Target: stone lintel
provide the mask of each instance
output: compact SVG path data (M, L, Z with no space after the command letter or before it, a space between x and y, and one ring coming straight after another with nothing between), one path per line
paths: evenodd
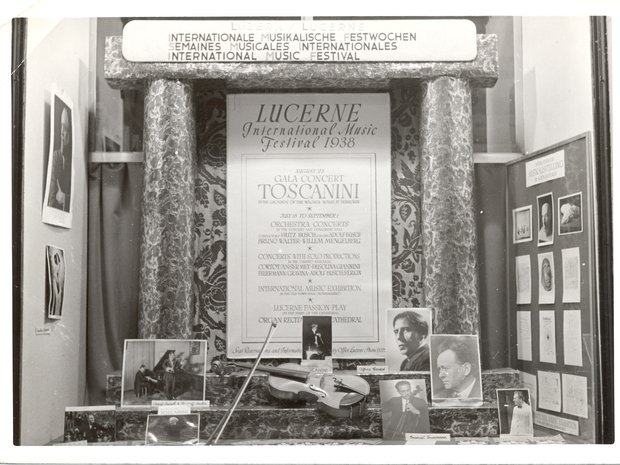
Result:
M214 81L214 85L223 86L232 89L313 89L360 88L387 89L400 86L411 80L429 80L443 75L468 79L472 86L481 87L493 87L498 77L498 59L497 36L493 34L477 35L478 54L475 60L468 62L392 62L318 63L314 62L274 63L267 62L253 63L176 63L130 62L124 59L122 52L122 36L106 37L104 75L111 87L118 89L141 88L146 80L155 79L205 80Z

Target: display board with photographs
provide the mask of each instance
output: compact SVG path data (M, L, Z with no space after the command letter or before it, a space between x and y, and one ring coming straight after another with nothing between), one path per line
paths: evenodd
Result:
M531 395L538 401L531 404L535 425L559 429L567 422L577 425L568 432L587 441L594 441L594 415L583 412L595 412L597 408L596 390L592 385L597 365L595 343L599 318L595 300L594 275L596 268L593 229L594 220L592 159L590 133L585 133L507 164L507 207L510 212L526 205L534 205L534 240L529 242L507 239L508 257L510 348L511 365L536 379L534 385L538 392ZM530 295L525 295L523 282L531 282ZM508 214L507 224L515 228L514 215ZM529 341L527 354L518 346ZM504 423L502 434L509 434ZM574 379L579 379L579 383L569 383ZM505 405L511 405L510 399L506 399Z

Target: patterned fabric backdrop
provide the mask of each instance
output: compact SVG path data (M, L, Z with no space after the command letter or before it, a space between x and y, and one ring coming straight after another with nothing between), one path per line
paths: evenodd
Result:
M196 337L208 339L209 360L222 358L226 352L226 104L226 91L197 86L195 101L196 108L198 173L196 183L195 237L196 255L194 274L196 293ZM418 130L420 90L416 87L391 90L392 148L392 221L393 307L423 306L422 248L420 216L421 206L419 144L420 139ZM346 360L341 368L358 365L358 361Z

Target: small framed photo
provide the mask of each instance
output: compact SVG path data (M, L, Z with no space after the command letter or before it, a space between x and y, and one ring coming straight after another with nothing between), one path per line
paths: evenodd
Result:
M72 221L74 178L74 156L75 138L73 104L68 95L62 90L54 85L51 90L50 117L50 141L42 216L42 221L49 224L70 229Z
M513 243L518 243L527 242L532 240L532 205L528 205L520 208L513 209Z
M554 205L552 192L537 197L537 202L538 212L537 216L538 220L538 246L544 246L553 244L554 240L554 218L553 209Z
M430 308L393 308L386 311L386 362L389 372L430 372L429 340L432 329L432 313Z
M85 441L88 443L102 443L115 442L116 434L116 428L115 405L103 406L71 407L65 408L64 435L64 443Z
M577 193L558 198L558 213L559 235L573 234L582 232L583 228L583 222L582 193Z
M153 401L203 401L205 396L207 340L144 339L146 340L125 340L122 375L121 406L150 406Z
M62 318L65 290L65 286L66 264L64 250L58 247L46 245L46 289L47 317L51 319L58 319Z
M482 405L482 398L481 370L478 335L460 335L438 334L431 336L431 384L432 402L434 406L443 407L469 407Z
M555 303L555 278L554 257L553 252L544 253L538 254L539 285L539 304L551 304Z
M186 414L148 415L147 421L145 445L194 445L199 443L200 421L200 414Z
M508 436L533 437L533 419L530 394L528 389L522 388L517 389L497 389L500 436Z
M430 433L429 411L426 388L426 381L422 379L399 379L395 380L385 380L379 381L383 432L383 438L387 440L405 440L407 434L417 434Z
M323 370L328 372L332 371L332 316L302 316L302 366L310 367Z

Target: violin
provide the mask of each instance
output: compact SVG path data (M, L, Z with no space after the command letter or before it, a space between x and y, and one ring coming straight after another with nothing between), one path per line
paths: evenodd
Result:
M270 394L279 399L288 400L303 400L311 402L317 402L318 409L334 417L357 419L365 412L366 399L370 392L370 386L366 380L356 375L337 375L313 372L294 363L286 363L276 367L257 365L257 370L269 373L268 384ZM253 365L248 363L234 362L234 365L243 368L252 368Z

